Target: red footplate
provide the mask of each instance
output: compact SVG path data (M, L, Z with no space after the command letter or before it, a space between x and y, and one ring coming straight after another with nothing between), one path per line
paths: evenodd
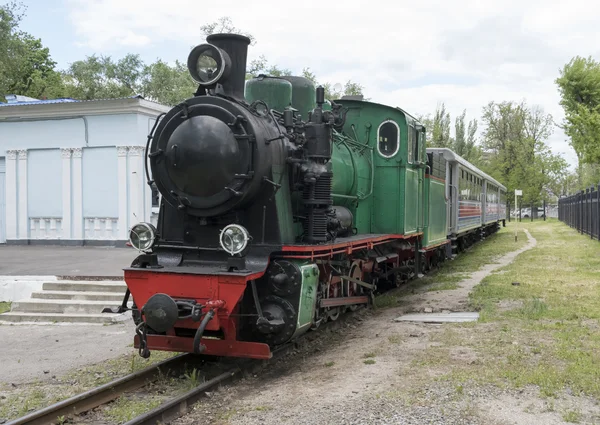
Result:
M250 358L255 359L270 359L272 355L269 345L262 343L223 340L207 339L203 338L200 343L207 347L201 354L206 355ZM150 351L155 350L181 352L193 352L193 338L169 336L147 335L147 344ZM139 338L136 334L134 338L134 347L139 349Z

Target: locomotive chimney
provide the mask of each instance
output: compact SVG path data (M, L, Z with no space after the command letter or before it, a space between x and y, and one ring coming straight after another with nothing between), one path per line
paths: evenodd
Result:
M214 45L227 53L231 61L231 68L228 77L221 82L223 88L224 94L233 97L240 99L244 99L244 94L248 46L251 40L245 36L237 34L213 34L206 38L207 42Z

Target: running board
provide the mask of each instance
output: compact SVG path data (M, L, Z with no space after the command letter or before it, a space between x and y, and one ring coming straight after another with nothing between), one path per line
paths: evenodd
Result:
M368 296L356 296L354 297L346 297L323 299L320 302L320 307L333 307L345 305L362 304L366 304L370 301Z

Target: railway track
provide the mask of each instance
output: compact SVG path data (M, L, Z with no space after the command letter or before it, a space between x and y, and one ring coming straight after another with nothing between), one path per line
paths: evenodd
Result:
M186 362L193 360L193 356L189 354L183 354L150 366L146 368L107 383L100 386L31 413L7 423L4 425L42 425L55 423L58 417L77 415L107 403L117 398L124 393L138 389L157 380L160 374L176 367L180 367Z
M187 364L194 364L207 358L190 354L181 354L105 384L8 422L4 425L45 425L61 423L57 418L64 417L75 417L112 401L127 393L132 392L148 385L157 380L161 374L166 374L170 371L183 368ZM251 366L265 364L257 360L245 359L224 359L231 362L231 367L225 367L225 371L188 391L165 402L159 406L125 423L125 425L164 425L186 413L190 407L203 397L207 391L239 375L246 370L252 370ZM274 350L272 360L280 357L293 348L293 343Z

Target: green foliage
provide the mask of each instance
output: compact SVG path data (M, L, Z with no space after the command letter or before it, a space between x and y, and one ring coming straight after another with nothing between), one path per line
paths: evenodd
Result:
M600 63L591 58L584 58L577 56L564 66L560 73L560 77L556 79L561 99L560 103L565 113L565 119L563 125L565 132L571 139L570 143L576 152L581 162L588 163L596 163L600 161Z
M19 24L24 14L22 3L13 2L0 6L0 94L19 94L38 98L43 97L55 97L61 94L61 79L55 68L56 63L52 60L48 48L43 46L41 40L18 29Z
M173 106L192 96L197 91L197 85L190 76L186 64L178 61L171 65L159 59L151 64L144 63L139 55L131 53L120 59L95 54L74 62L66 69L62 71L55 70L55 62L51 60L48 48L44 48L40 40L17 30L23 15L22 5L13 2L0 7L0 94L19 94L39 98L43 96L48 98L65 97L86 100L117 98L140 95L147 99L169 106ZM273 76L285 76L292 75L292 71L269 63L265 56L261 56L248 64L246 80L261 74ZM202 33L206 36L215 33L226 32L247 35L251 40L251 44L256 44L256 39L251 35L235 27L229 17L221 17L217 21L200 26ZM349 80L342 90L338 90L329 83L324 84L327 99L334 99L345 95L362 94L362 86ZM306 69L303 74L316 83L316 76Z
M74 62L67 71L63 72L65 91L69 97L86 100L114 98L131 96L140 93L142 88L142 80L144 72L144 65L138 55L129 54L115 62L109 57L92 55L83 60Z
M486 128L483 135L482 147L487 156L482 168L505 185L510 193L517 189L523 189L523 202L528 203L548 199L551 194L557 195L564 175L568 165L562 157L551 153L550 149L545 142L553 132L553 123L551 115L547 114L539 107L529 107L525 103L503 102L499 103L491 102L483 108L483 115L482 119Z
M437 108L433 119L428 127L431 129L431 146L433 147L452 148L453 142L452 138L450 136L451 121L449 112L445 111L445 104L442 103L441 107Z
M562 127L570 140L570 144L576 152L578 159L578 166L575 184L570 184L564 194L571 194L593 184L597 184L600 178L598 163L600 163L600 63L591 58L583 58L576 55L560 72L560 77L555 80L561 97L560 103L564 110L565 116Z
M292 71L288 69L281 69L276 65L269 65L267 60L262 54L259 58L251 61L246 73L246 80L250 79L259 75L267 75L276 77L287 76L292 75Z
M11 309L11 302L7 302L1 301L0 304L0 314L7 312L9 312Z
M466 110L459 116L455 118L455 137L450 136L451 122L451 118L450 113L446 111L445 104L443 103L437 107L433 119L429 115L418 118L426 128L426 139L427 147L439 147L451 149L466 160L478 165L481 155L481 150L477 143L476 134L478 126L477 120L473 119L466 126L465 122L466 114Z
M203 25L200 28L201 32L206 36L213 34L220 33L233 33L243 35L250 39L250 44L252 45L256 44L256 40L254 36L235 27L232 22L231 18L227 17L221 17L215 22Z
M302 72L302 76L310 80L317 86L321 85L325 91L325 99L334 100L339 99L343 96L350 95L363 95L363 88L360 84L353 82L350 80L343 86L337 84L333 86L330 82L322 83L318 81L315 74L309 70L311 68L304 68ZM369 100L367 97L363 100Z
M189 74L186 64L176 61L174 67L161 60L157 60L154 64L144 66L144 75L142 79L142 88L141 92L146 99L167 105L173 106L186 99L191 97L197 89L197 85Z

